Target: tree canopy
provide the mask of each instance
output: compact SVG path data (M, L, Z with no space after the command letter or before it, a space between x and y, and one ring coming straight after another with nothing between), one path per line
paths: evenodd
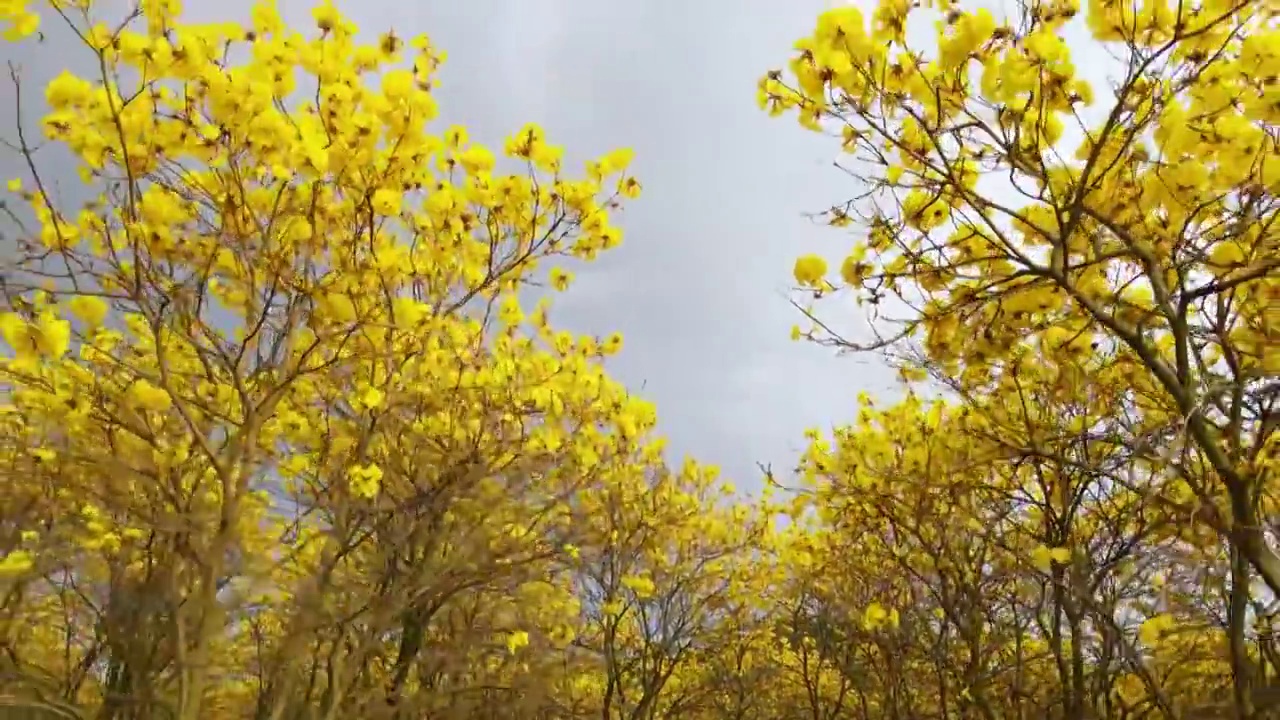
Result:
M655 409L606 373L622 336L578 336L553 322L554 294L571 288L574 268L619 245L622 206L642 194L622 148L571 171L540 126L518 128L497 152L438 122L433 83L444 54L425 36L364 39L330 1L315 6L310 27L288 27L269 0L221 24L185 22L178 0L142 0L122 23L103 19L90 0L0 0L5 39L43 53L41 23L64 23L93 72L64 72L42 88L47 113L9 142L28 173L7 183L0 314L0 717L124 720L407 718L789 720L1280 718L1280 550L1274 533L1280 478L1280 34L1275 5L1254 0L1030 0L1006 14L947 0L891 0L824 11L785 67L760 78L759 106L831 137L857 187L824 217L853 247L831 263L821 251L795 261L797 339L884 356L905 385L901 398L861 398L844 426L810 432L794 468L729 482L714 466L670 459ZM63 203L44 146L69 150L89 201ZM839 335L837 298L853 298L875 320L873 342ZM1116 61L1111 88L1081 75L1071 55L1105 48ZM19 67L9 66L20 113L37 105ZM1080 27L1097 47L1072 48L1066 27Z

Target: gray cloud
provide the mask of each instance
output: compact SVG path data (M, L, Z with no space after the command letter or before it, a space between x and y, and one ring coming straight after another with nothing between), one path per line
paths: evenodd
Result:
M834 143L783 120L771 120L754 106L755 81L762 72L784 61L793 41L809 30L823 3L771 0L633 3L562 0L537 4L537 20L514 3L478 2L450 12L427 10L413 20L449 52L441 103L464 113L478 132L505 132L527 120L539 122L574 155L594 154L622 144L636 148L635 171L645 184L645 195L625 212L626 243L580 274L579 285L558 304L557 319L578 330L594 332L623 331L627 349L611 367L618 377L658 402L663 431L671 437L673 450L720 464L733 476L750 484L756 460L788 466L802 442L803 427L849 417L857 390L882 392L892 387L890 373L873 363L832 356L827 350L790 342L787 333L798 317L784 296L794 255L825 246L843 249L840 233L811 226L801 214L824 207L851 190L831 164ZM511 47L473 42L487 32L486 37L519 38ZM475 119L473 106L483 106L492 116Z
M809 31L825 4L819 0L727 0L623 2L619 0L488 0L401 2L337 2L367 33L394 28L402 37L426 31L448 54L439 94L445 122L467 124L474 139L495 145L525 122L539 122L575 161L627 144L636 150L635 170L646 190L623 214L624 245L580 272L577 285L557 301L554 320L578 332L624 332L627 347L610 368L619 379L656 402L673 451L717 463L744 486L755 486L756 460L788 468L803 443L803 428L850 418L858 390L884 395L895 387L890 373L874 361L834 357L830 351L788 340L789 328L800 319L784 297L793 258L808 251L839 253L850 242L837 231L812 226L802 215L843 199L856 189L831 164L837 144L798 128L791 119L770 119L754 105L756 79L768 68L783 64L794 40ZM36 57L23 57L33 87L57 73L69 54L55 50L67 40L55 32ZM189 14L204 19L247 19L249 0L189 3ZM310 2L281 1L287 20L308 23ZM16 158L5 156L0 170L12 177Z

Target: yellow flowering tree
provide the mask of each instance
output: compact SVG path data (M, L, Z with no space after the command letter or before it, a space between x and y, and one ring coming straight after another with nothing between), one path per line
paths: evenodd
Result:
M770 551L768 516L745 504L730 501L735 490L719 478L718 469L688 460L678 472L659 465L632 467L631 472L600 489L581 495L589 535L578 559L584 623L579 646L602 660L602 672L594 691L594 716L629 720L689 716L704 709L720 680L709 676L712 660L736 644L741 621L760 604L755 600Z
M880 3L869 19L853 6L823 13L813 35L800 40L787 72L771 72L760 84L759 102L775 114L793 110L806 127L840 133L853 167L869 187L860 200L828 211L833 226L859 225L861 234L836 277L826 278L826 264L811 256L796 262L796 280L821 294L845 291L876 305L898 302L911 310L875 347L912 341L947 374L976 391L997 378L1023 347L1046 356L1114 352L1110 364L1124 369L1127 398L1139 415L1126 430L1130 445L1147 448L1150 461L1177 467L1201 500L1222 492L1231 509L1216 525L1274 591L1280 591L1280 560L1267 544L1256 502L1274 471L1277 350L1275 303L1280 262L1277 205L1275 70L1280 60L1280 41L1269 4L1222 0L1201 3L1051 0L1033 3L1012 18L950 2L915 4L895 0ZM1075 24L1090 35L1100 51L1119 56L1115 92L1093 87L1072 55L1096 50L1068 46L1063 29ZM941 22L936 41L920 48L907 37L906 25L934 11ZM803 335L851 347L865 346L835 336L821 322Z
M10 40L33 35L41 17L68 25L97 70L85 78L64 71L45 88L44 136L70 150L94 199L78 208L59 205L34 137L19 136L29 173L8 187L30 214L14 214L19 246L5 261L0 369L4 507L0 512L0 635L5 683L42 702L94 708L105 717L311 716L408 717L498 703L552 703L540 690L554 654L529 655L573 638L577 609L563 560L582 518L573 498L627 466L655 418L602 372L598 360L618 350L619 338L574 337L549 323L547 302L522 308L519 291L544 280L563 290L571 278L558 259L591 259L621 241L609 213L640 187L625 171L629 152L612 152L572 178L540 129L529 125L507 139L501 160L457 127L434 131L433 78L442 57L424 37L363 40L330 3L316 6L309 32L286 28L271 2L258 3L248 23L186 24L177 2L144 2L120 26L99 21L87 0L68 0L30 11L5 3Z
M974 2L882 0L869 12L850 6L824 11L787 66L760 79L758 101L772 114L794 113L808 129L838 135L850 171L863 183L857 198L826 212L831 225L856 231L853 246L834 273L820 254L804 255L793 266L809 324L792 335L846 349L886 351L908 386L947 397L934 406L914 398L883 412L865 406L857 425L813 437L802 463L825 529L844 539L843 556L881 557L847 569L853 581L890 567L911 605L948 594L936 621L903 614L914 648L936 648L917 665L937 690L933 712L957 707L990 718L1035 707L1073 717L1145 712L1176 718L1224 703L1245 718L1263 710L1260 690L1274 674L1266 599L1280 590L1280 565L1270 532L1277 478L1280 264L1277 83L1280 43L1272 4L1234 1L1174 2L1038 0L1001 15ZM840 336L823 316L823 299L850 294L878 320L871 343ZM1105 64L1114 87L1100 87L1081 58ZM937 35L917 35L933 21Z

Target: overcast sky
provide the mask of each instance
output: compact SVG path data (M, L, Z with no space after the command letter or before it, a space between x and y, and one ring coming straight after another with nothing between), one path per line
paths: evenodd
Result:
M441 104L446 120L468 124L474 137L495 143L526 121L537 122L574 157L588 157L625 144L637 151L633 168L646 190L621 217L625 243L579 273L577 285L559 300L553 318L578 331L601 333L620 330L627 340L622 354L609 365L614 375L658 404L661 430L670 437L673 450L719 464L744 487L756 484L756 461L789 468L803 444L802 430L853 416L857 391L892 392L892 375L872 359L833 356L829 350L790 341L789 330L800 318L785 298L794 257L824 244L843 249L850 241L836 231L813 226L803 213L824 209L854 190L833 163L837 145L830 140L801 130L792 120L771 119L755 106L756 81L763 72L786 61L793 41L810 31L825 3L821 0L471 0L426 2L342 5L367 30L390 25L403 34L426 31L449 56L442 72Z
M842 247L849 241L838 232L814 227L802 214L826 207L852 190L832 163L837 145L786 120L769 118L755 106L756 81L763 72L786 61L792 43L812 28L822 0L524 0L470 0L393 4L386 17L399 30L427 31L450 56L443 70L442 107L485 139L496 139L527 121L538 122L573 155L585 156L624 144L636 150L635 170L646 190L622 217L625 243L582 274L554 317L575 329L592 332L622 331L626 349L610 368L624 382L657 402L661 428L671 439L673 450L719 464L743 485L754 484L756 460L789 468L802 444L803 428L853 416L857 390L890 391L891 374L862 358L835 358L829 350L790 342L788 329L800 319L785 299L793 258L820 242Z
M861 192L852 179L832 164L839 156L839 142L801 129L792 117L770 118L755 105L756 82L766 70L784 65L796 40L812 31L819 14L836 0L434 0L386 5L338 1L367 30L391 24L401 33L426 31L450 56L443 69L442 106L447 119L470 125L474 137L493 141L527 121L539 122L573 156L584 157L624 144L636 149L635 170L646 190L621 219L626 242L583 273L553 317L580 331L625 333L625 350L610 366L618 377L657 402L661 426L676 450L719 465L745 488L757 486L757 460L781 469L793 467L807 427L839 424L854 417L860 390L887 401L902 394L893 373L874 356L835 356L832 350L789 340L790 327L802 319L786 300L794 257L811 251L841 259L854 241L845 231L815 225L805 217ZM1074 58L1103 98L1108 61L1095 50ZM863 324L857 312L826 303L821 316L851 335ZM918 17L909 30L914 47L931 48L935 31L930 18ZM1074 48L1089 48L1082 17L1062 31ZM1013 2L978 0L998 14L1012 13ZM869 16L874 2L857 0ZM1110 109L1103 101L1086 114Z

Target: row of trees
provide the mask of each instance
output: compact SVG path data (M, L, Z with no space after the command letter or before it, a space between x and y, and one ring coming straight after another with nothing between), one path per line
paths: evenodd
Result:
M60 75L44 89L43 140L21 130L12 144L30 172L8 186L15 243L4 248L0 436L0 712L14 718L535 718L812 720L1272 717L1280 660L1271 620L1280 567L1270 533L1280 452L1280 236L1277 226L1280 36L1267 3L1094 0L1082 14L1094 38L1122 58L1112 94L1078 77L1061 34L1082 10L1069 0L1024 5L1012 16L884 0L869 19L852 6L825 12L788 67L760 80L760 104L838 138L862 187L858 198L828 212L832 226L856 228L856 244L834 275L818 254L795 263L812 342L886 353L909 388L901 402L862 401L856 420L827 434L815 430L794 474L766 474L763 492L745 498L706 465L669 466L653 409L607 376L601 367L621 339L576 336L553 326L548 296L571 285L571 267L619 244L613 215L641 190L620 150L571 175L539 127L524 127L495 155L456 127L432 132L437 54L425 37L363 40L330 3L313 10L314 29L289 29L266 1L245 25L183 23L173 2L144 1L122 25L100 22L88 0L51 0L37 12L0 2L11 39L33 42L42 19L67 25L93 61L93 76ZM821 301L847 295L901 319L879 318L883 339L860 345L831 332ZM40 144L69 148L93 199L77 208L60 204ZM931 48L910 48L904 28L936 12L940 30ZM1097 101L1108 114L1091 125L1084 107ZM14 69L19 101L35 104Z
M800 41L787 73L770 73L760 84L759 100L771 113L795 112L804 126L839 137L864 193L827 213L831 225L857 227L857 240L831 279L820 255L800 258L795 278L812 292L806 337L841 348L885 350L907 381L932 388L884 410L866 403L855 425L814 439L801 464L821 530L840 549L836 584L815 614L833 652L863 652L853 675L870 681L878 709L868 717L1254 718L1275 716L1277 663L1273 618L1280 578L1273 533L1280 465L1280 162L1280 43L1274 4L1231 0L1153 2L1049 0L1021 3L1011 18L938 2L938 42L925 53L909 46L907 34L930 10L889 0L865 19L855 7L826 12L812 35ZM858 344L831 332L818 308L832 294L885 310L875 342ZM874 655L848 620L871 591L901 607L900 627ZM1087 29L1095 45L1071 48L1064 38Z

